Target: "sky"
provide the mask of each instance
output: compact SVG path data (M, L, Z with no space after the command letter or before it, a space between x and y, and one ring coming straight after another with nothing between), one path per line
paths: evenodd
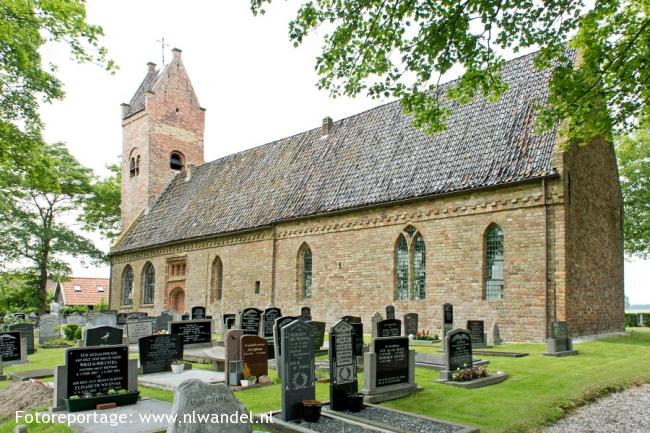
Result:
M327 93L316 88L315 58L320 51L322 33L313 35L300 48L294 48L288 39L288 24L296 9L296 1L277 1L268 6L266 16L252 16L248 0L212 1L115 0L111 1L89 0L87 4L88 22L103 26L105 36L101 41L120 68L114 75L93 64L75 64L63 46L47 45L42 52L44 59L58 65L57 75L65 85L66 99L42 107L41 114L46 125L45 136L49 142L64 141L80 162L102 175L107 175L105 164L117 162L121 151L120 103L129 101L146 72L149 60L162 67L162 36L168 45L164 51L167 62L171 57L171 47L179 48L201 105L206 108L205 161L211 160L319 126L323 117L331 116L335 121L389 101L364 97L331 99ZM626 261L625 274L626 291L632 303L650 303L650 261ZM108 267L85 267L72 261L74 276L108 276ZM109 245L95 233L91 238L106 251Z

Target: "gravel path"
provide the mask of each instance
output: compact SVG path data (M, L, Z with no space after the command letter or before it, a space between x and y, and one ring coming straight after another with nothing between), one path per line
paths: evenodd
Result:
M632 389L603 398L597 402L580 409L575 413L560 421L546 430L542 433L650 433L650 385L645 385L640 387Z

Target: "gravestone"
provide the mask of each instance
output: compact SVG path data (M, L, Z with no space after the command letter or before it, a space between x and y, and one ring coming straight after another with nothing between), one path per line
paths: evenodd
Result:
M569 324L564 321L553 321L551 324L551 338L547 338L547 352L542 353L547 356L558 356L577 355L579 351L573 350L573 346L572 339L569 332Z
M472 346L478 348L487 346L487 336L485 332L484 325L484 321L478 320L467 320L467 330L469 331L472 342Z
M268 347L267 340L262 337L250 335L243 335L239 340L241 358L243 362L244 368L248 367L250 374L259 378L261 375L268 375Z
M185 313L181 315L181 319L182 321L186 321L190 320L190 315L189 313Z
M473 366L472 345L471 335L467 330L461 329L456 329L448 333L444 340L445 350L444 361L446 369L440 372L440 380L451 380L454 372L461 369Z
M167 429L167 433L251 433L250 419L245 420L240 417L249 413L242 403L237 399L232 391L224 383L209 384L197 379L191 379L181 383L175 392L171 413L175 420ZM184 422L185 419L196 419L196 422ZM236 422L221 422L225 419Z
M494 322L492 328L492 344L497 345L503 344L503 340L501 339L499 326L498 326L497 322Z
M116 327L117 325L117 315L114 313L99 312L101 313L97 313L92 321L95 327L105 326Z
M128 315L127 313L117 313L116 316L117 326L125 326L126 324L127 319Z
M20 332L21 338L25 340L26 346L27 354L34 354L35 350L34 324L30 323L19 323L10 326L9 331L16 331Z
M58 328L60 325L60 320L59 316L46 315L42 317L39 322L39 343L41 345L47 341L57 338L61 336L61 332Z
M0 357L2 358L4 365L26 361L26 348L24 344L25 343L23 339L21 339L21 333L17 331L12 331L8 332L0 332Z
M407 313L404 316L403 324L404 322L404 335L407 336L411 335L416 336L418 333L419 328L418 327L418 321L419 317L417 313Z
M312 342L315 352L320 351L323 345L324 341L326 324L325 322L313 321L306 322L312 327Z
M224 342L225 348L225 378L226 384L233 386L239 385L239 382L241 371L235 371L236 375L231 380L230 375L232 371L231 366L231 362L236 362L241 361L240 339L244 334L242 330L238 329L232 329L227 331Z
M180 335L183 337L183 343L185 346L192 345L211 345L212 339L212 320L199 320L195 321L174 321L169 323L169 334Z
M415 383L415 351L410 349L408 337L379 337L373 340L370 351L364 354L364 379L362 393L366 395L365 400L370 403L375 403L402 397L420 390Z
M289 316L282 316L276 320L273 328L274 332L274 347L277 370L278 377L282 378L281 357L282 353L281 346L281 328L297 319L297 317Z
M356 393L358 389L357 378L357 369L353 333L353 325L344 320L340 320L330 329L329 345L330 391L330 409L337 411L347 410L348 406L347 394Z
M270 307L265 309L262 315L261 335L267 340L268 350L268 359L274 359L275 357L273 330L274 325L277 318L281 317L281 309L274 307Z
M393 305L389 305L388 307L387 305L385 309L386 313L386 319L394 319L396 318L395 313L395 308Z
M165 334L163 335L154 335L140 338L138 342L139 346L139 358L143 374L145 374L170 371L172 362L178 360L183 361L183 338L179 335Z
M140 320L146 318L148 315L148 313L144 312L132 312L127 314L127 321L132 320Z
M378 337L377 330L377 325L381 320L382 322L383 318L379 312L376 312L371 318L371 335L372 339L376 338Z
M126 328L128 340L128 344L137 344L139 339L143 337L149 336L153 334L154 324L153 320L127 320Z
M155 331L158 332L162 331L166 331L169 329L169 325L173 320L174 322L174 316L170 314L161 313L161 315L156 317L155 320Z
M300 316L303 320L308 321L309 321L312 319L310 307L306 306L302 306L300 312Z
M196 306L191 308L191 320L205 320L206 318L206 311L205 307L200 306Z
M65 399L74 396L82 396L89 393L94 395L100 392L106 395L110 389L116 391L122 390L133 392L137 391L137 360L129 360L128 353L128 345L93 347L85 348L68 348L65 352L65 365L56 368L55 375L54 407L60 409L65 406Z
M67 316L66 317L66 324L75 324L79 326L79 327L83 327L87 322L87 318L79 313L77 312L73 312L73 313Z
M27 319L27 314L22 312L18 312L13 314L13 320L18 321L26 321Z
M397 319L385 319L377 323L377 337L396 337L401 335L401 321Z
M222 315L221 328L221 333L224 334L230 329L232 329L235 323L236 319L236 315L234 314L224 314Z
M245 334L250 335L258 335L260 330L261 318L262 311L256 308L249 307L241 311L239 318L239 329L243 330Z
M442 304L443 322L443 337L449 332L453 330L453 305L449 303Z
M115 345L119 345L123 344L123 330L117 327L103 326L92 328L90 328L85 331L84 342L84 347Z
M356 357L363 357L363 348L364 344L363 337L363 325L361 317L355 316L343 316L341 319L351 324L353 328L354 352Z
M167 310L162 310L160 315L171 316L173 319L173 321L180 321L181 319L181 314L177 311L174 309L165 309Z
M280 328L282 353L282 363L280 367L283 371L282 376L282 409L281 416L284 421L289 421L303 418L302 400L315 400L315 372L314 355L311 334L311 326L302 320L296 320Z

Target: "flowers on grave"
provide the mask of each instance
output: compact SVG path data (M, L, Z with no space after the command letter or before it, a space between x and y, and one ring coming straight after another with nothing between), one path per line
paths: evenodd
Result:
M251 385L256 383L257 381L257 377L254 375L250 375L245 378Z
M179 359L178 359L171 361L171 365L184 365L184 364L183 360Z
M154 335L167 335L168 333L168 331L166 330L161 330L157 331Z
M416 335L415 336L415 340L435 341L439 340L439 339L438 335L431 335L429 330L423 330L421 331L417 331Z
M459 368L453 373L452 380L459 382L464 382L486 377L489 375L488 371L486 367L469 367L466 363L463 368Z
M242 378L246 380L250 375L251 377L251 373L250 369L246 363L244 363L244 367L242 370Z

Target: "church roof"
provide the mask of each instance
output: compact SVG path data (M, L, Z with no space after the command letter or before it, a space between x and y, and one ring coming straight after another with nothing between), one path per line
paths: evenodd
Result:
M318 128L224 157L191 169L190 180L182 174L176 176L152 205L149 211L139 217L111 251L116 253L265 226L284 220L454 192L503 185L555 174L551 161L556 142L556 131L536 132L534 126L536 116L532 100L544 102L548 94L549 70L539 71L533 65L534 54L508 61L501 70L509 88L497 102L491 102L478 98L465 105L452 101L444 102L451 110L446 130L431 136L412 126L411 119L403 114L399 100L334 122L333 132L324 138Z

